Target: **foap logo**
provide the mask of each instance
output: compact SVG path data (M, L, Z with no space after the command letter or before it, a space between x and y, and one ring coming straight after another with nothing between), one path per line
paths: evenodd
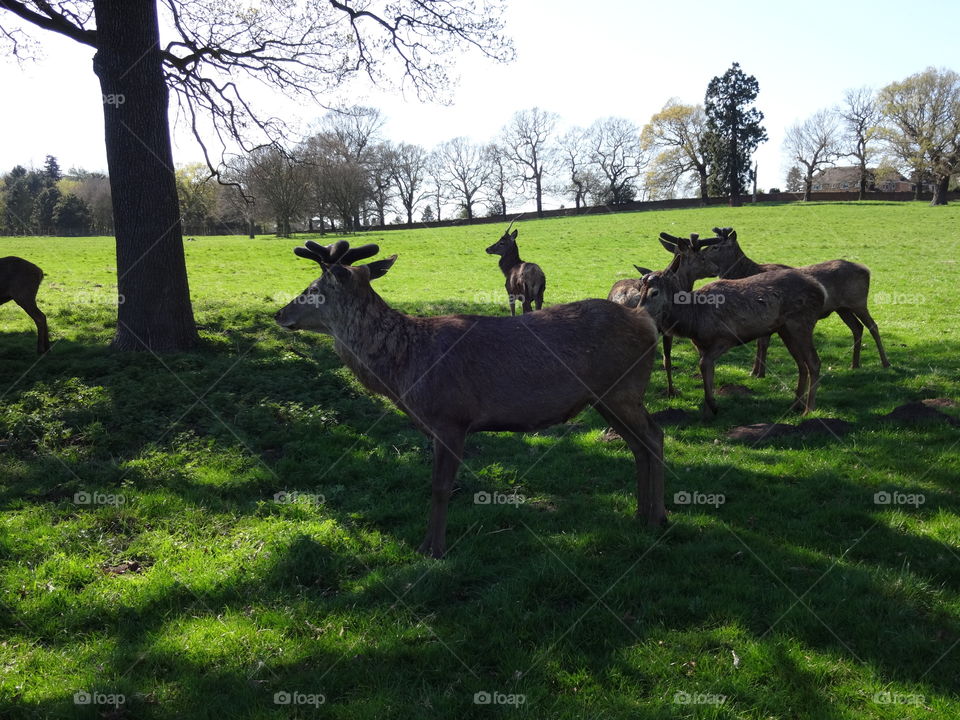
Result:
M916 508L925 503L925 495L921 493L905 493L897 491L879 491L873 495L874 504L879 505L891 505L900 506L905 505L912 506Z
M125 703L125 695L118 693L110 693L90 692L81 690L74 693L73 698L74 705L110 705L116 707Z
M325 695L321 693L305 693L298 691L284 691L274 692L273 699L274 704L279 705L310 705L316 707L325 704L326 700Z
M125 495L119 494L102 493L95 491L89 491L83 490L74 494L74 503L78 505L113 505L117 506L126 504Z
M514 505L518 507L526 501L525 496L517 494L508 494L496 492L491 493L484 491L474 493L474 503L478 505Z
M509 694L497 692L480 691L474 694L473 699L474 704L479 705L502 705L518 707L526 702L526 696L522 694Z
M109 306L115 306L122 305L125 301L125 295L111 292L91 291L84 291L76 294L75 301L78 304L83 304Z
M102 103L108 106L119 107L125 103L125 96L122 94L113 93L109 94L102 94Z
M917 694L901 693L886 691L874 693L872 699L874 703L885 705L924 705L926 701L925 696Z
M926 303L926 296L916 293L900 293L878 292L873 295L873 303L879 305L883 304L896 305L920 305Z
M718 493L706 493L685 491L681 491L674 494L674 504L679 505L709 505L716 508L725 503L725 495Z
M722 305L725 301L725 296L720 293L713 293L695 292L679 291L674 294L673 303L679 305Z
M691 693L684 691L679 691L674 694L673 702L676 704L691 705L721 705L725 703L727 696L718 694L702 693Z
M300 503L318 505L325 504L325 495L318 493L308 493L295 490L285 490L275 493L273 497L275 502L282 504L287 504Z

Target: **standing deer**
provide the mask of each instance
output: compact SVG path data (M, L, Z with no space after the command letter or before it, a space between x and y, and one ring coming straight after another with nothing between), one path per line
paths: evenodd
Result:
M521 261L516 241L518 229L510 233L510 225L497 242L486 248L488 254L500 255L499 266L506 279L505 285L510 305L511 315L515 315L515 302L519 298L522 305L522 312L526 313L532 311L531 302L535 303L537 311L541 309L546 282L545 274L537 264Z
M884 350L878 328L867 307L870 281L870 269L861 264L843 260L833 260L795 268L820 282L827 294L820 318L825 318L835 311L851 331L854 337L852 368L860 367L863 327L867 327L877 346L882 366L886 368L890 366ZM712 247L708 255L720 278L735 279L747 277L777 269L791 269L791 266L776 264L758 264L745 255L738 243L736 232L731 228L712 228L722 241ZM769 336L757 338L757 351L752 374L757 377L764 377Z
M719 242L719 238L699 239L698 233L691 233L690 239L674 237L664 232L658 237L665 249L674 254L674 258L666 269L675 274L679 284L684 291L692 291L694 280L709 275L713 267L699 251L715 243ZM613 285L608 295L608 300L636 308L640 300L643 276L652 271L634 264L635 269L641 274L641 278L629 278L618 281ZM669 329L658 327L662 334L663 354L663 365L667 381L667 397L677 396L672 380L672 365L671 356L673 336Z
M335 352L369 390L386 396L433 441L432 503L426 534L419 552L437 557L444 555L447 506L468 433L484 431L532 431L565 421L591 404L625 440L636 458L637 516L653 526L666 521L663 493L663 434L642 404L650 374L657 334L649 315L601 299L554 305L545 311L512 317L458 315L414 318L391 308L372 288L370 282L386 274L398 256L352 267L351 263L377 254L376 244L352 248L344 241L325 247L309 241L294 253L319 263L323 274L276 314L276 323L290 330L305 330L332 335Z
M775 332L780 335L797 364L798 381L793 408L808 413L814 410L820 363L813 341L813 331L822 309L826 293L818 281L796 270L779 270L736 280L718 280L691 292L681 282L683 275L669 269L644 276L638 307L646 309L664 332L691 338L700 355L699 365L704 387L704 416L711 417L719 410L712 394L715 361L731 348ZM678 253L671 268L683 266L683 255Z
M0 259L0 305L12 300L26 312L36 324L38 337L37 350L38 354L45 354L50 348L48 329L46 317L36 304L36 297L44 275L39 267L19 257L9 256Z

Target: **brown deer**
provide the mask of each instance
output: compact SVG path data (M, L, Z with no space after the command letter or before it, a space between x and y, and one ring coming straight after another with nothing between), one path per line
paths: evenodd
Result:
M39 267L19 257L9 256L0 258L0 305L12 300L24 310L36 324L38 337L37 350L38 354L45 354L50 348L48 329L46 317L36 304L36 297L44 275Z
M384 275L396 261L396 256L353 267L351 263L377 254L376 244L353 248L343 241L325 247L309 241L294 253L319 263L323 274L276 314L277 323L290 330L305 330L332 335L335 352L369 390L386 396L433 441L432 505L426 533L419 552L437 557L444 555L447 506L468 433L484 431L532 431L563 422L592 405L624 439L635 456L637 484L637 515L651 525L664 524L662 432L644 408L643 397L651 372L657 333L649 315L600 299L556 305L540 312L511 317L458 315L414 318L391 308L371 287L371 281Z
M497 242L486 248L488 254L500 255L499 266L506 279L505 285L509 300L511 315L515 315L515 303L519 298L523 313L531 312L533 302L537 310L541 310L546 282L545 274L537 264L521 261L516 241L518 229L510 233L510 225L507 230Z
M713 394L714 367L716 360L731 348L775 332L780 335L797 364L798 381L793 408L808 413L814 410L820 363L813 341L813 331L821 311L826 293L818 281L796 270L778 270L736 280L718 280L692 292L686 289L674 267L682 267L684 255L678 253L670 269L648 274L644 278L638 307L646 309L664 332L691 338L700 355L699 365L704 387L705 404L703 410L705 416L712 417L718 410Z
M698 233L691 233L689 240L672 236L664 232L659 237L661 244L676 257L666 269L675 273L682 288L687 291L692 290L695 279L709 275L713 267L698 251L720 241L716 238L700 239ZM641 274L641 278L628 278L616 282L608 294L608 300L631 307L638 307L642 285L642 276L653 271L634 264L635 269ZM667 381L667 397L673 397L677 395L672 379L672 334L660 326L663 349L663 365Z
M863 327L867 327L877 346L882 366L886 368L890 366L884 350L878 328L867 307L870 281L870 269L861 264L843 260L834 260L795 268L820 282L828 294L820 318L836 312L851 331L854 337L852 368L860 367ZM791 266L776 264L758 264L745 255L738 243L736 231L731 228L712 228L722 241L711 248L708 255L720 278L735 279L747 277L777 269L790 269ZM770 336L757 338L757 351L752 374L757 377L765 377L766 357Z

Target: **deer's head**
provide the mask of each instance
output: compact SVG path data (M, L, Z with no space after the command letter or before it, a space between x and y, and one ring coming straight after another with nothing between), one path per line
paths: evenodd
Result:
M704 251L704 255L716 268L717 274L721 274L734 267L739 261L745 257L737 239L737 232L732 228L712 228L719 241Z
M304 291L276 313L275 320L281 326L291 330L307 330L331 335L344 319L375 295L370 284L372 280L383 277L397 259L396 255L364 265L350 266L356 261L370 257L379 252L379 246L372 244L351 248L345 240L325 247L308 240L303 247L294 248L294 254L315 261L321 266L322 274L307 287Z
M715 277L718 273L718 269L712 257L704 250L718 245L722 240L718 237L701 239L697 233L691 233L690 238L675 237L665 233L660 233L659 239L664 248L673 254L674 258L667 270L679 277L682 284L689 284L691 289L694 280L709 277Z
M673 303L673 294L679 292L675 276L669 270L647 273L641 280L637 307L644 309L656 322L659 328L663 316Z
M502 256L516 250L516 239L519 231L514 229L512 233L507 230L498 241L486 248L487 254L494 254Z

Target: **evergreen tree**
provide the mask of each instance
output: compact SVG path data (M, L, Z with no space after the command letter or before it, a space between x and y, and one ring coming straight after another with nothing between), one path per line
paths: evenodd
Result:
M66 195L61 197L53 212L53 224L58 235L84 235L88 233L91 225L91 215L89 207L82 199L74 195Z
M54 214L56 206L61 199L61 192L54 184L43 189L34 199L31 220L32 230L40 235L49 235L55 232Z
M57 158L51 155L47 155L44 164L43 174L50 185L57 183L63 176Z
M707 121L707 135L705 143L712 170L710 181L712 195L730 195L730 206L739 206L741 202L740 196L752 180L752 168L751 157L759 143L767 140L766 130L760 125L764 114L752 106L759 92L759 85L755 77L746 75L735 62L730 68L723 76L714 77L709 83L704 104Z

